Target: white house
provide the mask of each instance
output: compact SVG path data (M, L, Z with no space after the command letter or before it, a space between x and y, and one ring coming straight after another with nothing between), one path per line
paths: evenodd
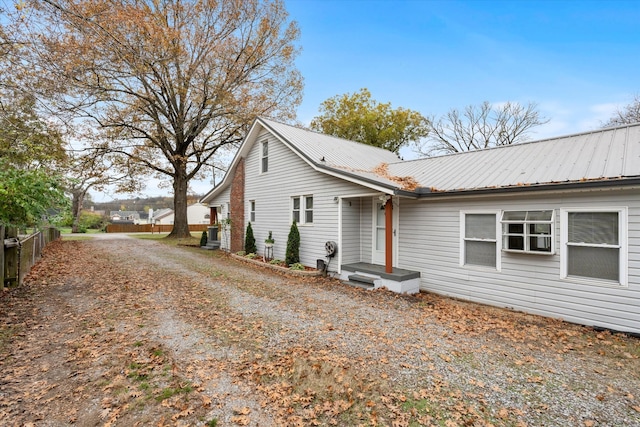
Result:
M125 211L119 210L121 211L111 211L109 216L112 223L119 223L140 224L140 213L136 211Z
M208 206L201 203L194 203L194 204L187 206L187 219L189 225L204 224L209 224L210 210ZM173 224L175 215L173 209L168 208L160 210L154 214L153 219L156 224Z
M384 150L260 118L252 126L223 181L202 199L222 218L231 218L231 237L227 250L241 251L247 222L251 221L256 241L261 242L271 230L275 239L274 256L283 259L292 220L298 223L301 239L301 263L315 267L317 259L325 259L325 242L336 242L338 250L334 258L329 258L329 271L342 279L372 287L385 286L397 292L427 291L493 305L544 315L582 324L640 333L640 125L624 126L539 141L406 162Z

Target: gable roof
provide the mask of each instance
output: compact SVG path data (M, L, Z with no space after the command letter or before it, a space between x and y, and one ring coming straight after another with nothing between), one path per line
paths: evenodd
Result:
M422 197L481 192L537 190L558 187L568 188L595 185L640 185L640 123L536 141L410 161L402 161L393 152L262 118L257 118L228 170L233 170L240 158L246 156L263 128L269 131L317 171L338 177L378 191L413 197ZM221 183L203 197L202 202L207 202L229 185L231 180L227 174Z
M171 214L173 214L173 209L171 208L164 208L154 212L152 219L160 219L165 217Z
M256 142L259 135L263 129L268 131L313 168L320 172L339 177L377 190L386 192L393 191L396 186L393 181L382 178L374 173L374 169L381 164L400 161L399 157L394 153L384 149L332 136L263 118L258 118L254 122L248 134L243 141L228 170L232 172L240 159L246 156L251 148ZM199 201L206 203L221 191L230 185L231 178L228 172L221 182Z
M414 178L418 182L419 194L481 191L537 189L541 187L633 184L640 179L640 123L560 137L481 150L392 164L389 168L390 173Z

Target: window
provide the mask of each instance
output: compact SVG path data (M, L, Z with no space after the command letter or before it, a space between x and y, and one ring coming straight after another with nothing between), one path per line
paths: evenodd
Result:
M497 213L469 213L461 212L461 265L472 265L499 268L500 258L498 254L497 225Z
M256 212L256 202L254 201L250 201L250 222L255 222Z
M615 283L626 286L627 280L626 207L617 209L562 209L562 222L563 228L561 265L563 277L594 279L599 281Z
M268 141L263 141L261 145L262 146L261 161L261 173L266 173L268 170Z
M546 210L544 211L507 211L503 212L501 221L502 225L503 246L503 250L508 251L523 252L541 254L554 254L554 210Z
M309 195L305 196L296 196L292 198L292 220L299 224L309 224L313 223L313 196Z
M313 221L313 197L311 196L306 196L305 199L305 218L304 222L307 223L312 223Z

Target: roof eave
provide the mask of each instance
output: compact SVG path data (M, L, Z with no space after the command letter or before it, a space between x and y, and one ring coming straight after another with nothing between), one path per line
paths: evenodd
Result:
M471 195L496 194L525 192L559 190L557 191L594 189L612 187L621 187L640 186L640 177L632 177L628 178L612 178L597 180L564 182L537 184L503 187L453 190L449 191L434 191L429 188L417 188L414 194L419 198L432 198Z

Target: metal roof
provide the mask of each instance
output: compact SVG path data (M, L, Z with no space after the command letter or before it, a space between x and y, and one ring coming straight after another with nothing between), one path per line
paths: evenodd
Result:
M428 189L432 192L448 192L546 185L564 183L576 183L640 177L640 124L605 129L561 137L450 155L396 163L389 165L389 172L394 175L413 177L422 188Z
M284 124L267 119L262 118L259 120L275 132L312 162L329 167L353 171L371 172L374 168L382 163L391 163L400 161L399 157L392 152L381 148L328 135L298 127Z
M327 135L263 118L258 118L233 161L231 170L241 156L246 154L262 128L271 132L317 170L337 176L378 190L418 197L425 195L449 194L463 192L532 189L561 184L583 185L587 183L600 185L615 180L619 182L634 178L640 185L640 123L548 139L486 149L409 161L402 161L392 152L376 147ZM226 175L222 183L206 195L202 201L208 201L229 183Z

